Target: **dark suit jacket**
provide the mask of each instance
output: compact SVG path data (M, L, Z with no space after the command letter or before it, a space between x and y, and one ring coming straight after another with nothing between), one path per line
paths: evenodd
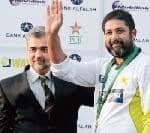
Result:
M73 84L59 79L53 76L52 80L53 80L55 88L55 105L53 111L49 114L46 113L39 104L30 88L27 78L26 71L15 76L5 79L0 82L0 133L76 133L77 131L77 126L78 110L81 105L84 105L93 106L94 98L93 94L94 90L93 88L87 88L79 86Z

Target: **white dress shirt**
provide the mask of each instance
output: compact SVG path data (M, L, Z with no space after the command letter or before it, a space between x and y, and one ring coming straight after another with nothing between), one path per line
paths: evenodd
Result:
M31 90L33 93L35 97L39 103L42 107L44 110L45 108L45 93L41 85L41 82L39 78L40 75L37 73L35 71L31 66L30 68L27 72L27 79L29 83ZM46 80L46 83L54 95L55 92L54 85L54 83L53 85L51 78L51 74L49 70L45 75L46 76L49 78Z

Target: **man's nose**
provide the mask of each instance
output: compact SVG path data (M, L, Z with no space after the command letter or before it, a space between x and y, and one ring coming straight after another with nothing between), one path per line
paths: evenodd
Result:
M35 54L37 58L38 57L41 57L42 55L42 51L39 49L37 49Z
M111 43L118 43L119 39L119 35L117 33L113 33L111 37Z
M119 37L119 33L118 35L115 31L114 33L113 31L111 39L114 40L118 39Z

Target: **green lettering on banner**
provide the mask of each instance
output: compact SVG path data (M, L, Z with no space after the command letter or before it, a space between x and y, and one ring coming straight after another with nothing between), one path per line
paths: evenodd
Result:
M2 57L4 58L0 59L0 66L4 67L9 65L9 59L6 57Z
M3 57L1 58L0 59L0 67L8 67L21 68L26 67L24 66L28 64L28 63L26 59L21 58L11 59L7 57Z
M26 64L27 66L27 60L26 59L22 59L18 58L20 59L12 59L12 66L15 68L21 68L25 66Z

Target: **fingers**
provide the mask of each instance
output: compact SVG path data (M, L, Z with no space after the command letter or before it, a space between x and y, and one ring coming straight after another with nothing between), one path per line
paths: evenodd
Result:
M53 0L51 6L51 10L52 14L57 14L58 12L58 0Z
M63 5L62 7L62 2L58 0L53 0L51 6L51 13L54 14L61 14L62 13Z
M58 4L58 14L62 14L63 7L62 2L63 1L59 1Z
M45 27L47 28L50 22L50 8L49 4L46 8L46 12L45 21Z
M46 8L46 15L47 17L50 16L50 8L49 4Z

